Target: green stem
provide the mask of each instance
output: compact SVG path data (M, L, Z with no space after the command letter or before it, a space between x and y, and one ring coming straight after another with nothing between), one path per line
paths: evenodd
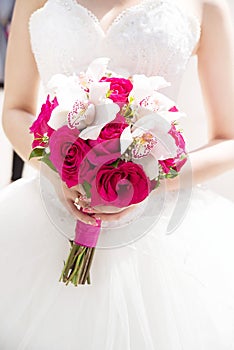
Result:
M59 281L61 281L65 282L69 273L69 271L72 265L71 262L79 249L81 247L73 243L71 248L70 253L65 264Z
M84 278L86 275L87 269L89 265L89 260L92 252L92 248L89 248L88 247L87 252L84 258L84 265L81 276L80 277L80 281L79 279L80 284L85 284L85 282Z
M72 273L69 277L66 283L67 286L72 280L77 273L80 273L80 263L82 258L86 251L86 247L81 247L83 248L80 254L78 255L75 267Z
M88 277L90 282L90 274L89 276L90 269L94 255L95 251L95 248L90 248L89 251L89 256L87 260L87 265L85 273L82 280L81 279L81 284L85 284L86 280L87 280L88 283Z

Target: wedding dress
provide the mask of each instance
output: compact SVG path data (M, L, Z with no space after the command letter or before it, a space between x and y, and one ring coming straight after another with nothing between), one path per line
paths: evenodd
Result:
M122 221L103 225L91 270L91 285L66 286L58 281L70 247L68 238L73 239L75 222L59 202L52 188L41 174L32 179L20 180L0 192L0 350L7 350L227 350L234 350L234 226L233 221L234 207L232 203L200 186L194 187L191 191L155 192ZM200 35L200 26L198 20L178 7L173 0L145 0L121 13L104 33L95 15L74 0L48 0L44 7L31 14L29 26L32 48L45 89L50 77L57 73L71 74L85 70L90 62L97 57L110 57L109 68L119 73L143 73L147 75L161 75L173 85L163 91L175 99L186 66Z

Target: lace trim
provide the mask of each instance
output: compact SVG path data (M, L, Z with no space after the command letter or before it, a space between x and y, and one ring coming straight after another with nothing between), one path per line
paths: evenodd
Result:
M113 20L105 31L103 29L101 26L101 22L95 14L90 10L81 4L76 0L72 0L70 1L76 5L74 6L77 6L83 9L94 21L94 22L98 24L106 36L111 31L112 27L119 23L120 21L121 23L121 19L128 15L132 11L136 9L144 7L145 3L152 2L153 2L154 5L161 5L163 2L163 0L157 0L157 2L154 0L155 1L149 0L143 0L136 4L128 7L121 11L120 12Z
M149 10L150 9L156 6L159 6L166 2L171 4L177 8L183 15L195 23L195 27L196 45L200 39L201 31L201 25L200 21L196 15L184 11L181 7L170 0L142 0L138 3L134 5L130 6L123 10L116 16L108 27L106 31L104 31L98 18L93 12L86 7L81 4L76 0L47 0L43 7L36 10L30 15L29 22L29 27L30 29L30 24L33 16L42 11L46 7L49 2L55 1L59 4L63 6L69 11L71 11L73 6L82 8L88 15L99 27L105 35L109 35L108 34L114 26L120 22L122 18L123 18L133 11L133 10L141 8L145 6L145 4L150 4Z
M76 0L70 0L73 5L82 8L96 24L98 24L100 28L106 36L109 33L115 24L118 24L121 20L123 18L133 11L134 10L136 10L145 6L145 4L150 4L149 9L149 10L154 8L155 6L159 6L166 2L167 2L174 5L185 17L187 17L195 22L196 38L196 39L198 43L201 33L201 26L200 21L196 15L189 13L188 13L181 8L181 7L174 3L173 4L171 0L143 0L136 4L128 7L120 12L113 20L106 30L104 31L102 27L101 26L101 22L95 14L89 9L83 5L81 4ZM68 8L70 6L68 1L58 0L63 5Z

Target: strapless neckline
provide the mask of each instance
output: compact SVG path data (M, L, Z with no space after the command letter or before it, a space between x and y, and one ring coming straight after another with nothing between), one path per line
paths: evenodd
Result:
M189 12L184 11L178 4L171 0L142 0L135 4L128 6L122 10L118 13L107 27L106 29L102 27L101 22L102 19L99 19L97 15L93 11L76 0L54 0L57 2L71 9L72 6L79 8L85 12L88 16L96 25L96 27L103 36L107 38L112 29L116 25L121 21L121 19L129 15L133 11L145 6L147 4L153 2L155 7L155 2L157 2L158 6L162 5L164 3L169 3L175 7L176 9L180 11L182 15L186 16L190 19L194 21L197 27L198 37L199 41L201 30L201 25L200 21L196 15ZM40 8L32 12L30 16L29 23L33 15L39 11L43 10L44 7L46 7L47 3L52 0L47 0L44 5Z

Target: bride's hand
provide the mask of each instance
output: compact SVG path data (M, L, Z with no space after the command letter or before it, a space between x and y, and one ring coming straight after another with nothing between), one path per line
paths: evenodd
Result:
M42 164L41 169L43 173L49 180L53 186L60 201L69 211L73 216L76 219L88 224L96 226L98 220L111 222L112 221L117 221L132 211L136 206L135 204L123 209L113 207L99 206L91 209L89 200L85 199L85 194L83 188L79 185L69 188L67 186L61 179L58 174L51 170L46 165ZM75 201L77 201L75 206Z
M136 206L137 205L132 205L128 207L123 209L122 210L115 213L110 213L100 212L96 211L94 218L109 222L121 220L122 218L128 214L133 211ZM104 208L103 210L105 210Z
M73 216L76 220L79 220L87 224L97 226L97 222L95 218L91 217L89 214L82 211L77 208L74 203L75 203L76 199L80 197L82 193L82 189L78 186L70 188L68 188L66 184L62 181L58 174L53 171L46 166L47 165L42 165L41 168L43 172L43 175L45 175L53 186L58 197L60 201L68 210ZM87 202L81 201L80 200L79 205L83 207L87 206Z
M98 220L111 222L112 221L117 221L132 211L136 205L132 205L128 207L124 208L117 208L119 207L100 205L101 206L91 207L90 204L90 200L88 200L83 192L83 190L82 186L77 185L79 186L76 186L71 189L74 193L78 193L78 202L77 200L78 207L82 207L82 211L81 213L92 215L93 218ZM75 209L79 211L81 210L77 209Z

